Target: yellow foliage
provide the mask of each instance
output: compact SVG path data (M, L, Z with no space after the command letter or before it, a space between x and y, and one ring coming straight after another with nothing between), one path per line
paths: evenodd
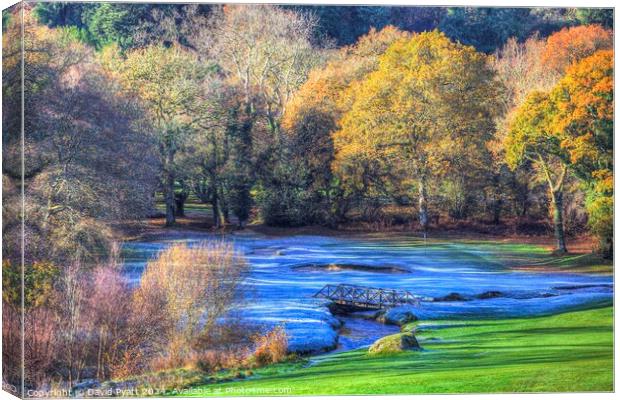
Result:
M345 95L352 100L352 105L339 122L340 128L333 136L336 153L335 168L339 169L362 158L379 159L413 174L439 173L448 166L457 153L473 152L464 156L476 159L493 129L494 101L497 93L493 73L487 65L487 56L476 52L473 48L451 42L442 32L434 31L395 41L379 59L377 70L367 75L364 79L351 84Z
M514 169L525 160L529 160L535 163L539 162L540 155L555 154L559 152L558 146L558 142L554 136L552 125L552 119L554 111L554 105L547 93L535 91L528 95L523 103L516 111L510 123L508 135L505 137L503 146L506 151L506 160L509 166Z
M342 95L350 84L376 69L378 56L382 54L390 44L399 39L410 37L410 33L399 30L392 26L388 26L379 31L373 29L366 35L362 36L355 45L349 46L339 50L323 68L313 70L306 81L295 94L292 99L287 105L282 121L282 127L289 132L294 130L295 124L300 120L302 115L312 110L324 112L336 117L347 109L346 100Z

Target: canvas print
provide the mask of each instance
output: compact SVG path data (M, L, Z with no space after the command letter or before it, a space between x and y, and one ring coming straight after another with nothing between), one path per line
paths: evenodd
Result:
M443 7L280 4L192 4L25 1L2 11L2 390L22 398L113 397L363 395L613 391L613 237L614 19L612 8Z

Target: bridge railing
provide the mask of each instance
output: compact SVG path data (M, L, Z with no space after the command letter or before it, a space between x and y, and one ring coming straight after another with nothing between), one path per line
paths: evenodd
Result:
M417 305L419 302L419 298L408 291L404 290L389 289L366 287L354 285L342 284L335 285L329 284L323 287L320 291L312 296L316 298L324 298L339 304L352 305L368 308L377 308L392 307L402 305Z

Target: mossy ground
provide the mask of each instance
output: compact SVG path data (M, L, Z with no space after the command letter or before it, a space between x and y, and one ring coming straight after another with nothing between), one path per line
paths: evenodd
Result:
M471 321L433 321L410 324L405 329L415 328L417 337L424 350L384 355L369 355L366 349L316 357L308 361L285 363L254 370L251 377L228 382L193 387L196 396L213 394L230 395L269 395L374 394L534 392L613 391L613 308L606 307L592 310L566 313L553 316L533 318Z

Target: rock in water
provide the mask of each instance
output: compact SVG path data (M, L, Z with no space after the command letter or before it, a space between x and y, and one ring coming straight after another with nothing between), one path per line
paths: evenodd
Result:
M400 333L384 337L378 340L370 346L369 351L370 354L387 354L396 353L408 350L419 350L421 349L418 342L413 333L409 332L404 333Z
M417 317L413 313L406 305L402 307L398 307L379 312L376 318L378 322L393 325L402 326L411 322L417 321Z
M491 299L501 297L503 296L503 293L499 291L486 291L486 292L479 294L481 295L476 296L476 298L481 299Z
M456 301L454 302L463 301L467 301L468 299L459 293L455 292L454 292L442 297L437 297L432 301L439 302L447 302Z
M365 308L353 305L344 304L340 304L332 302L327 305L327 309L328 308L332 315L341 316L345 316L353 313L362 311L366 310Z

